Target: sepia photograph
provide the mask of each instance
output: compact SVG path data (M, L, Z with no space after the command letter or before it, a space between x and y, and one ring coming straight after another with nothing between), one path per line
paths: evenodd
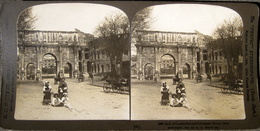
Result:
M0 93L0 129L15 130L238 130L259 129L260 110L258 81L259 77L259 4L251 2L217 2L195 1L191 2L177 1L47 1L7 1L1 2L0 21L0 79L1 88Z
M130 51L129 22L127 16L119 9L111 6L99 4L71 3L59 3L57 4L44 4L32 6L24 10L19 16L17 23L17 82L15 112L15 119L20 120L115 120L129 120L129 104L130 58Z
M241 17L233 10L226 7L203 4L167 4L148 7L138 12L131 24L131 28L134 28L132 36L131 53L131 120L203 120L208 119L212 120L229 119L245 119L245 115L243 89L243 75L242 71L243 67L242 39L243 29L243 25ZM135 19L139 20L142 15L143 26L140 28L135 28Z

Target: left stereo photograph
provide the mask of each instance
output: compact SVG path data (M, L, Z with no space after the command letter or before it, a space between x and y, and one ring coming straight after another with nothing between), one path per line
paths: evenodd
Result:
M17 120L130 120L129 100L130 92L129 85L130 75L130 43L129 22L127 16L119 9L111 6L100 4L70 3L59 3L55 4L42 4L30 7L21 12L17 21L17 80L14 118Z

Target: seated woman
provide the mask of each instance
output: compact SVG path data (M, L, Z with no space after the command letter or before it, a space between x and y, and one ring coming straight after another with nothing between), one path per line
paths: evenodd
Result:
M182 107L184 107L188 109L190 112L191 110L192 109L188 103L186 96L186 93L182 93L181 96L180 101L179 99L179 103L181 103Z
M63 93L65 94L60 95L62 94L54 94L54 99L53 97L52 104L51 105L56 107L60 107L65 106L63 107L69 108L70 111L73 109L69 102L69 99L67 93Z
M166 82L163 82L163 84L160 91L161 91L162 96L161 99L161 105L167 105L169 102L169 87L168 87Z
M176 87L176 93L177 95L179 90L180 92L178 93L186 93L186 89L184 83L180 82Z
M49 81L45 81L44 83L43 92L44 93L43 100L42 104L45 105L47 105L51 103L51 92L52 88L49 84Z
M175 107L184 107L188 109L190 112L191 110L190 104L189 106L186 96L186 93L179 93L181 94L176 95L178 94L173 94L170 102L170 106Z
M58 93L61 94L67 93L68 95L68 87L66 81L65 83L65 78L62 78L60 83L58 87Z

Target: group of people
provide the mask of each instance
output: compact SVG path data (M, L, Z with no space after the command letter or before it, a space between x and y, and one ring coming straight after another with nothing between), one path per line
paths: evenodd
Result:
M73 109L69 103L68 92L68 87L65 81L65 78L61 78L60 82L59 83L58 89L58 93L54 93L53 97L51 97L51 94L53 94L52 89L52 88L49 83L49 81L45 81L44 83L43 92L44 93L43 100L42 104L44 105L48 105L50 104L55 107L59 107L63 106L69 108L71 110Z
M175 92L175 93L170 92L170 89L166 82L163 82L162 84L161 91L160 89L162 96L161 101L161 105L165 105L170 104L171 107L184 107L188 109L189 110L191 110L191 108L188 103L186 96L186 90L185 86L183 82L179 82L176 87Z

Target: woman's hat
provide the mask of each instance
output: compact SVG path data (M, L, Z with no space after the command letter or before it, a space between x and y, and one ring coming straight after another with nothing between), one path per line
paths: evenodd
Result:
M64 93L62 94L67 95L69 93Z
M44 85L49 84L49 81L45 81L44 84Z

